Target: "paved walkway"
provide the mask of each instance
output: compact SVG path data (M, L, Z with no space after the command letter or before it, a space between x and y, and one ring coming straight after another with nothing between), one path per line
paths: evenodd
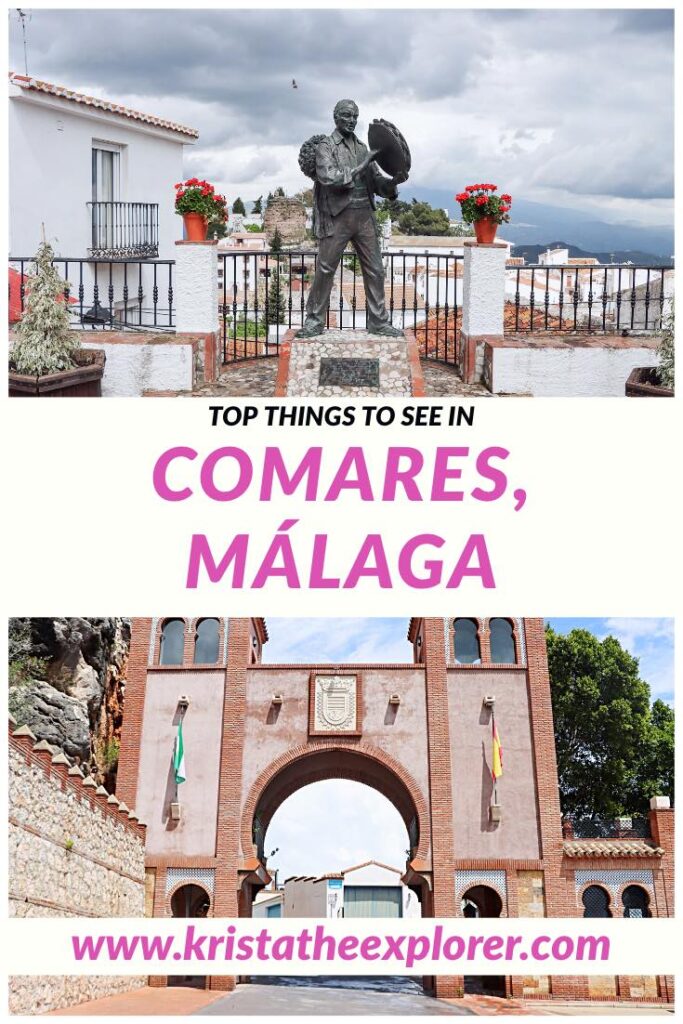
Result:
M274 394L278 360L274 358L260 358L250 361L242 362L224 370L215 383L199 385L194 391L193 395L212 397L262 397L271 398ZM492 397L482 384L465 385L454 368L443 364L423 360L421 364L425 382L425 389L428 397L444 397L479 396Z
M44 1015L130 1016L145 1015L189 1015L197 1013L209 1004L224 997L222 993L183 987L172 987L154 988L146 986L130 992L94 1000L49 1013Z

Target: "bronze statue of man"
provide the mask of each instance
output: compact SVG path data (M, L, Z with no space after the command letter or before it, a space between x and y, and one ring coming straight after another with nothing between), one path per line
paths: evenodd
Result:
M355 101L346 99L338 101L334 109L335 131L318 144L316 153L313 226L318 243L318 261L314 279L307 301L305 322L297 337L312 337L323 333L335 274L347 243L352 242L360 262L366 297L366 327L370 333L398 337L403 333L392 326L386 307L384 288L384 271L375 218L375 195L395 200L397 193L397 185L408 179L407 173L401 171L390 178L383 176L374 160L375 152L369 150L354 134L359 112Z

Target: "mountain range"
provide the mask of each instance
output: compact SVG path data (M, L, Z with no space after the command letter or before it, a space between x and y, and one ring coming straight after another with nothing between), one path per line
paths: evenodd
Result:
M513 202L511 223L503 225L500 230L501 236L515 245L515 255L523 255L522 248L530 247L542 249L562 243L549 243L545 240L561 238L570 240L571 256L593 255L606 257L606 261L643 263L647 261L668 265L674 250L674 228L606 223L583 211L520 199ZM406 185L400 189L400 198L405 201L415 198L446 209L454 219L459 211L453 191Z

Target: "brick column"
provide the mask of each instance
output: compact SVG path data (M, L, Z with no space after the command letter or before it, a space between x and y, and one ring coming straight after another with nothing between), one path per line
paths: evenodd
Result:
M242 767L246 705L246 683L250 649L250 620L245 618L230 618L228 626L228 653L225 684L221 754L219 782L214 909L214 917L238 918L240 912L239 881L240 849L240 825L242 802ZM212 976L209 987L214 990L229 991L235 988L236 976Z
M504 328L505 267L507 248L503 243L483 244L467 241L464 246L463 291L463 307L462 328L456 351L456 363L463 380L469 384L483 379L484 347L486 341L503 339Z
M655 887L657 899L656 916L674 916L674 811L670 806L670 798L663 796L653 796L650 801L649 820L652 838L665 852L661 860L661 884L658 884L657 872L655 872Z
M527 656L527 680L537 795L537 808L539 828L540 853L544 866L544 888L546 912L547 917L568 917L577 916L575 895L562 873L563 846L557 765L549 672L543 619L525 618L524 625ZM570 999L582 998L587 989L586 978L558 975L551 978L552 994L556 997Z
M177 334L192 334L203 345L202 360L205 380L215 380L220 362L218 350L219 340L219 301L217 243L216 239L197 242L177 241L174 289Z
M454 854L451 748L443 619L424 619L423 655L425 667L426 705L427 712L430 816L431 821L433 881L431 906L432 916L442 918L456 917L455 881L453 864ZM435 995L443 999L463 996L465 980L459 976L436 976L435 981Z
M130 808L137 807L137 786L139 767L146 681L152 624L152 618L134 618L131 627L131 638L127 670L125 700L125 713L123 718L116 787L116 796Z

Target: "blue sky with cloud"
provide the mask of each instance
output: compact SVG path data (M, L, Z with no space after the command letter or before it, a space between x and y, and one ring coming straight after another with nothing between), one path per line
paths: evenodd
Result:
M266 839L266 853L278 848L268 866L278 869L280 881L293 874L315 874L343 869L372 858L402 868L408 841L403 821L387 799L366 786L345 780L327 780L299 790L286 800L274 815ZM320 618L302 619L268 618L269 640L264 649L264 661L271 663L354 662L411 662L411 647L406 638L408 618ZM566 633L575 628L588 629L600 638L613 634L640 662L641 677L649 683L653 696L673 703L674 621L666 618L547 618L556 631Z

